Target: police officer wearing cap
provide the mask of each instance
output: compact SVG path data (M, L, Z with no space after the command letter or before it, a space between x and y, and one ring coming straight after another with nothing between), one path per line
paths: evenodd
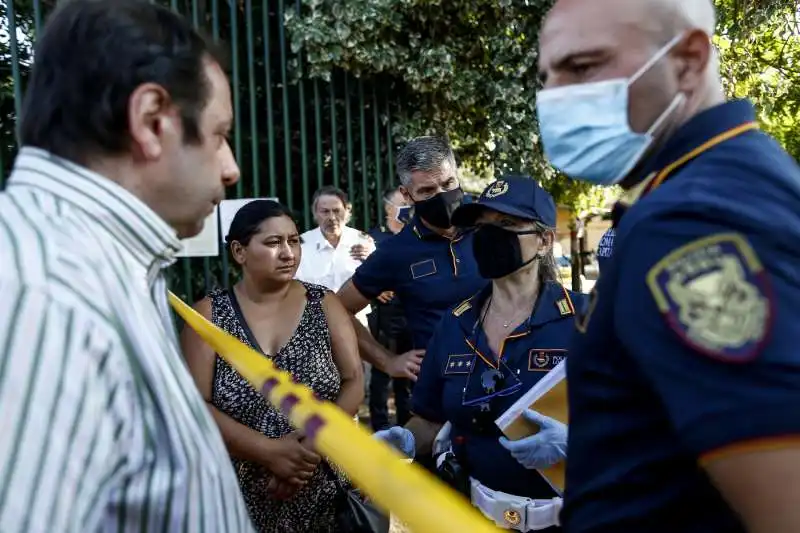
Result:
M561 500L536 469L548 468L566 457L567 426L528 409L523 415L541 428L534 436L517 441L507 441L493 421L567 356L569 341L574 332L575 310L584 304L584 295L572 293L556 281L558 275L552 251L557 212L552 197L531 178L516 176L497 180L486 189L476 203L461 206L453 215L453 223L474 231L473 256L480 273L493 282L478 293L452 308L443 318L429 344L412 400L414 416L440 426L449 422L451 451L437 460L447 480L469 495L474 505L501 527L523 531L556 531ZM396 427L377 434L409 455L430 450L434 443L425 435L416 432L413 418L405 428Z
M540 36L540 67L545 83L537 102L542 140L550 162L570 176L600 184L620 183L628 191L615 209L616 233L612 257L598 280L568 361L570 424L565 503L562 519L566 530L582 533L681 533L800 532L800 352L797 347L800 316L800 167L774 140L759 130L752 105L745 101L725 101L711 39L715 26L713 4L708 0L655 0L586 2L578 0L558 0L547 17Z
M360 354L365 360L393 377L416 379L424 351L437 324L447 309L486 286L487 281L482 278L472 258L472 235L460 232L451 224L451 214L464 202L455 157L446 139L438 137L420 137L409 142L398 154L396 167L403 196L414 209L414 217L401 231L368 257L339 291L338 296L349 311L355 315L384 292L391 291L400 299L412 338L413 349L399 355L392 353L378 343L366 328L356 323Z

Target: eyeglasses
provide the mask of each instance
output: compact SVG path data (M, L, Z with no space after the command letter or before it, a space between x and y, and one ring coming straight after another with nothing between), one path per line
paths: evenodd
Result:
M493 398L509 396L515 394L522 387L522 383L512 370L500 359L497 368L492 367L483 371L480 376L480 384L484 394L475 398L467 399L467 393L472 376L471 370L462 392L462 406L480 406L483 410L487 409L483 406L488 405Z

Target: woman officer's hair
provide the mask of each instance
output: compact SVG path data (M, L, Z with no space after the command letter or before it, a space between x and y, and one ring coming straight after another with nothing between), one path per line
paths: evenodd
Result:
M549 250L542 254L539 260L538 275L540 284L543 284L547 282L561 282L560 274L557 265L553 252L552 245ZM536 228L542 233L555 231L553 229L540 222L536 222Z
M233 242L238 242L243 246L247 246L254 235L258 233L260 225L266 220L277 217L286 216L296 223L293 214L287 207L280 203L272 200L255 200L246 204L237 211L233 219L227 235L225 239L226 245L230 248Z

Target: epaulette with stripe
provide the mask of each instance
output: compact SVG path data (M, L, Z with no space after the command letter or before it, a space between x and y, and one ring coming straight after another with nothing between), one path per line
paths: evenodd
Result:
M471 297L461 303L453 309L452 314L457 317L460 317L463 313L472 308L472 297Z

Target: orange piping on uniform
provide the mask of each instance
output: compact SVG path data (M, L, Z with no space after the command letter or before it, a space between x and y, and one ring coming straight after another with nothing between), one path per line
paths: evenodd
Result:
M771 451L790 448L800 448L800 435L785 435L787 436L761 438L732 444L706 453L700 456L699 460L700 466L705 466L712 462L734 455L764 451Z

